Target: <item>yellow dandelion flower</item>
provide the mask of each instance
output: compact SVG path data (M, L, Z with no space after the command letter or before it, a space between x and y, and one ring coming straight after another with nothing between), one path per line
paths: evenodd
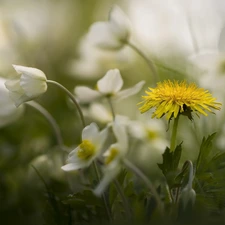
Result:
M157 83L156 88L149 88L150 91L144 92L148 95L141 97L145 100L138 104L143 104L139 109L142 114L150 109L155 107L156 109L151 118L157 117L155 118L160 118L166 114L167 121L173 117L176 118L180 114L187 115L191 120L191 112L199 113L207 116L207 113L204 111L212 112L211 108L212 109L220 110L221 103L216 102L216 98L213 97L209 92L209 91L202 88L198 88L195 83L188 84L184 81L178 82L180 81L175 81L165 80L167 81Z

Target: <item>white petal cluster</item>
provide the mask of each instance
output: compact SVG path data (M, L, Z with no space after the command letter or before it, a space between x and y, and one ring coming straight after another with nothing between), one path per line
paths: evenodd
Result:
M6 81L5 84L6 87L9 91L10 96L15 103L17 107L23 103L34 99L45 92L46 92L47 88L47 82L46 84L47 79L45 75L41 70L34 68L30 67L26 67L17 65L13 65L13 66L17 73L17 77L13 79Z
M99 196L103 193L105 189L113 179L117 176L120 171L122 166L121 161L126 155L128 151L128 137L126 129L126 127L119 122L117 118L116 118L112 125L113 132L116 138L117 142L111 145L105 153L104 152L105 164L103 170L104 175L101 181L98 185L94 191L95 195Z
M117 69L112 69L107 72L104 77L97 81L97 90L94 90L89 88L85 86L79 86L75 87L74 91L77 98L81 103L88 103L92 102L97 99L103 97L112 97L113 99L120 100L126 98L139 92L145 83L145 81L141 81L134 86L130 88L121 91L121 89L123 85L123 80L121 76L120 71Z
M107 128L103 129L105 130L99 131L98 127L95 123L91 123L91 124L85 127L82 132L82 142L79 146L69 153L68 159L67 160L67 164L61 167L64 171L71 171L81 169L89 166L93 161L95 159L101 154L101 151L104 143L107 137Z
M130 32L131 28L130 22L127 17L124 13L118 6L114 6L111 10L109 16L109 20L106 22L97 22L93 24L90 28L88 35L88 37L93 43L95 45L101 48L105 49L109 49L116 50L122 48L129 38L130 36Z
M4 78L0 78L0 127L2 127L14 121L19 118L22 113L24 108L21 106L17 108L15 106L13 102L9 96L8 90L6 88L4 84L6 80Z

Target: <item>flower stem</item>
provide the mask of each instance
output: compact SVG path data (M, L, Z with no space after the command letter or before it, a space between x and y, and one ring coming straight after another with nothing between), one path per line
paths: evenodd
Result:
M140 178L143 180L152 193L156 201L159 208L161 214L163 214L164 210L163 208L163 204L157 192L151 182L142 171L131 162L127 159L123 159L123 162L126 167L127 167L133 172Z
M77 102L75 98L71 92L69 90L59 83L55 81L51 80L47 80L47 84L48 83L54 84L60 88L65 92L67 93L67 94L75 105L77 109L80 116L83 127L85 127L85 122L83 114L79 104Z
M104 201L105 210L107 214L109 221L112 221L113 220L112 217L111 211L109 206L107 202L107 200L104 192L102 195L103 203ZM95 161L93 161L93 164L96 176L98 180L98 184L100 181L100 176L97 165Z
M61 136L61 132L58 125L55 120L49 112L42 106L36 102L34 101L29 101L31 102L26 102L26 104L32 107L41 113L47 120L51 125L55 134L58 145L62 148L64 148L62 134Z
M115 119L115 112L113 106L112 101L110 97L107 97L107 98L110 108L112 115L114 121Z
M137 46L132 43L128 41L128 42L125 43L130 47L144 59L148 65L152 73L153 77L153 81L154 83L158 81L159 80L159 76L156 70L154 63L140 50Z
M172 133L170 147L170 152L173 152L175 149L176 145L176 141L177 131L179 119L179 114L175 119L174 121Z
M126 196L125 196L120 184L117 179L116 181L115 179L114 184L115 186L117 191L119 194L122 200L125 210L126 214L128 219L131 220L132 216L132 214L131 210L129 206L129 202L127 201Z

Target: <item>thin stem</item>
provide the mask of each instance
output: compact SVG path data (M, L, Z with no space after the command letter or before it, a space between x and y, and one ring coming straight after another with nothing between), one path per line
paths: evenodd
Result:
M107 97L107 98L110 108L113 118L114 121L115 119L115 112L113 106L112 101L110 97Z
M129 206L129 204L127 200L126 196L125 196L120 184L117 179L116 181L115 179L114 184L115 186L117 191L119 194L122 200L125 210L127 216L130 221L132 217L132 215L131 210Z
M159 76L157 72L153 62L140 50L137 46L130 42L126 42L127 45L129 46L144 59L148 65L153 75L153 81L154 83L159 80Z
M179 114L175 119L174 121L172 133L170 147L170 152L173 152L175 149L176 143L177 131L179 119Z
M69 90L59 83L55 81L51 80L47 80L47 84L48 83L54 84L60 88L65 92L66 92L72 101L75 105L77 109L81 119L83 127L85 127L85 122L83 114L81 109L75 98L71 92Z
M131 162L127 159L123 159L123 162L126 167L127 167L133 172L140 178L143 180L152 193L155 198L156 201L158 206L161 213L162 215L164 210L163 208L163 204L157 192L154 187L150 181L142 171Z
M31 102L26 102L26 104L32 107L41 113L47 120L51 125L55 134L58 145L63 148L64 144L63 146L63 140L60 129L57 123L50 113L42 106L36 102L34 101L29 101Z
M110 221L114 220L112 218L110 207L108 205L105 194L104 192L102 195L103 203L104 201L105 210L107 214L109 221ZM96 176L98 180L99 183L100 181L100 176L97 165L95 161L93 161L93 164Z

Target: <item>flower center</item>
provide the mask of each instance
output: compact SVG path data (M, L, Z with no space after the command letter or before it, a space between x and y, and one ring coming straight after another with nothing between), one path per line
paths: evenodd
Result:
M147 136L149 140L153 140L157 138L159 136L158 133L152 130L147 130Z
M81 159L87 160L88 159L95 153L95 146L88 140L83 140L81 144L79 146L79 150L77 152L77 156Z
M119 152L118 149L114 148L113 147L110 151L109 155L105 158L105 164L108 165L109 164L115 159Z

